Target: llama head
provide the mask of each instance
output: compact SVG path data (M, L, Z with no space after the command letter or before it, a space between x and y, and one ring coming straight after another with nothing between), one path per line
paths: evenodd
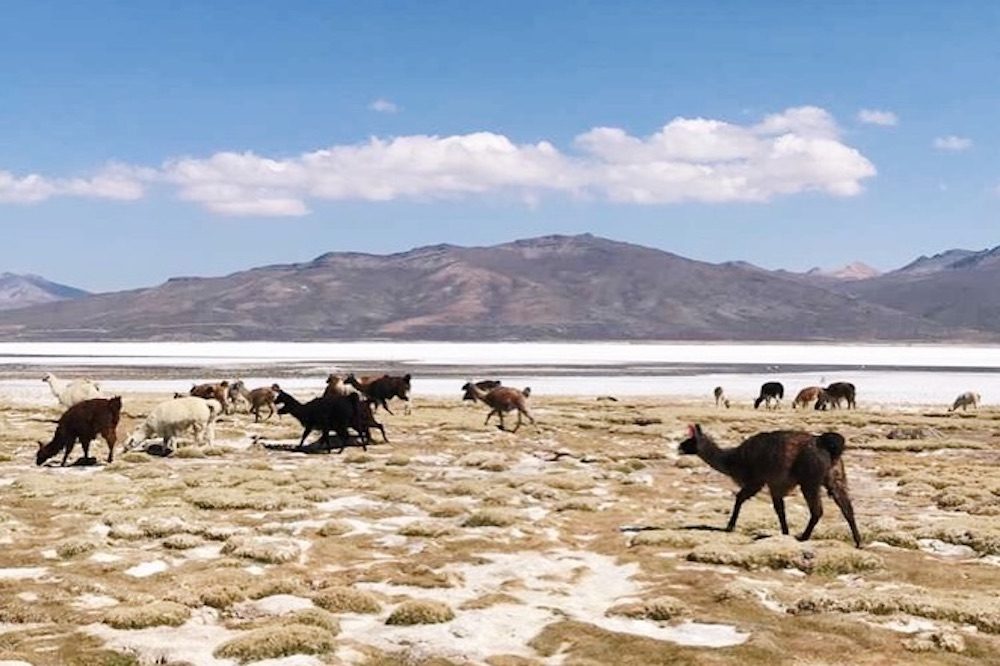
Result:
M688 455L697 454L698 450L698 442L704 436L698 424L691 424L688 428L688 438L681 442L678 447L678 453Z
M38 441L38 449L36 455L36 465L41 466L59 450L53 445L54 441L47 444L41 441Z

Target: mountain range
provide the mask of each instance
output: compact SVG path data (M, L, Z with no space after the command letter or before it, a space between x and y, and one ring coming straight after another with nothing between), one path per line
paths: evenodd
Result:
M0 274L0 310L5 310L83 297L88 295L87 291L57 283L51 282L37 275L22 275L6 272Z
M706 263L659 250L584 234L576 236L545 236L488 247L430 246L390 255L333 252L304 263L266 266L215 278L175 278L151 288L77 297L0 312L0 340L276 340L375 339L496 340L673 340L1000 341L1000 296L995 289L1000 272L1000 248L978 252L957 250L919 259L897 270L882 274L859 263L841 271L796 273L767 270L744 262Z

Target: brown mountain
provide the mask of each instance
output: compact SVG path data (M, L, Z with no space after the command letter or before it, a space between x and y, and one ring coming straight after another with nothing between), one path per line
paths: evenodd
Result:
M0 274L0 310L21 308L39 304L78 298L86 296L87 292L73 287L49 281L37 275L25 274L17 274L6 272Z
M1000 246L993 248L980 251L952 250L930 257L922 257L902 268L875 278L843 284L837 287L847 294L950 327L972 328L1000 333Z
M938 323L745 264L711 264L644 247L584 235L542 237L490 247L465 248L441 244L386 256L352 253L329 253L307 263L262 267L222 277L173 279L153 288L92 296L0 314L0 338L77 340L246 339L293 340L366 338L429 339L691 339L714 340L911 340L946 339L955 333ZM962 336L974 339L978 334L965 331Z

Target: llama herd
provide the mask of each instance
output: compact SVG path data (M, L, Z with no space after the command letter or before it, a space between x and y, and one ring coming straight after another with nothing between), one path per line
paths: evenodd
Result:
M838 409L844 407L856 410L856 388L853 383L840 381L832 383L825 387L819 386L809 386L800 390L792 402L792 409L807 409L811 404L815 410ZM769 381L761 385L758 396L753 403L754 410L763 404L766 409L778 409L785 394L784 384L776 381ZM981 402L980 393L968 391L959 395L949 407L949 411L955 411L961 408L964 412L969 407L978 408ZM731 403L722 386L716 386L713 391L716 407L730 408Z
M374 412L380 407L393 415L389 402L395 398L404 401L404 414L411 413L411 375L356 377L353 373L343 377L331 373L322 395L303 403L276 384L249 390L241 380L193 385L187 394L179 393L155 406L129 436L124 445L127 452L154 438L162 439L162 446L147 449L168 455L173 452L175 439L192 432L197 445L211 445L214 440L214 424L221 415L244 411L254 417L254 422L266 421L274 415L291 415L303 428L297 449L310 450L304 443L311 433L319 431L318 450L341 452L349 444L356 442L365 450L372 441L371 430L378 430L384 443L389 441L384 426L376 420ZM48 443L40 442L35 462L40 466L60 452L64 466L77 441L83 446L85 461L90 462L89 445L99 436L108 444L108 463L113 461L118 425L122 411L122 397L103 397L99 385L89 380L63 381L49 372L43 379L66 410L58 420L55 433ZM530 389L520 390L501 386L498 380L464 385L465 397L490 407L485 424L496 414L499 418L501 430L505 430L504 414L516 411L518 420L512 432L516 432L525 416L533 425L535 421L527 405Z
M302 426L302 434L295 449L328 452L356 443L366 450L372 441L371 430L378 429L384 442L389 442L384 426L374 418L379 406L391 415L390 400L403 400L406 414L411 412L411 375L341 376L331 374L321 395L303 403L276 384L249 390L241 380L193 385L189 392L157 404L130 434L123 448L128 451L154 438L161 438L164 455L172 453L176 438L191 431L199 444L213 443L215 422L221 415L244 412L254 417L254 422L269 420L274 414L292 416ZM681 455L697 455L711 467L731 478L739 487L725 531L734 531L742 505L767 485L783 535L789 532L783 499L798 486L806 501L811 518L798 539L808 540L823 513L821 497L824 488L844 515L857 548L863 543L855 519L842 457L846 444L843 436L833 431L818 435L790 430L757 433L733 448L722 448L697 425L690 425L688 436L677 448ZM89 445L99 436L108 444L107 462L113 462L123 398L103 396L99 385L89 380L63 381L48 372L43 378L60 404L67 408L59 419L53 437L48 443L40 442L35 461L39 466L60 453L65 466L77 440L82 444L85 463L92 464ZM462 385L463 400L482 403L489 409L484 425L497 415L500 429L505 430L505 414L517 413L517 423L510 432L516 432L526 417L532 425L536 422L528 406L531 390L503 386L499 380L485 380ZM816 410L856 408L856 388L851 382L835 382L825 387L811 385L797 392L792 409L812 407ZM779 381L764 382L752 406L778 409L786 391ZM980 394L970 391L957 396L949 411L980 406ZM729 408L732 404L721 386L714 389L715 406ZM311 433L319 431L321 437L307 448L306 441Z

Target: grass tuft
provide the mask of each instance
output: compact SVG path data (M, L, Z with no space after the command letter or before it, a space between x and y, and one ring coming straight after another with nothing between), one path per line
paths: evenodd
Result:
M313 598L313 602L319 607L333 613L343 613L376 614L381 612L381 605L373 595L364 591L349 587L331 587L319 591Z
M424 624L437 624L452 621L455 616L451 608L444 603L427 600L409 600L396 607L386 620L386 625L399 625L404 626Z
M275 626L258 629L248 632L219 646L214 653L215 657L223 659L234 659L242 663L280 658L298 654L316 655L328 653L334 649L333 635L327 629L313 625L297 624L280 624Z
M142 629L155 626L171 626L176 627L184 624L190 616L190 609L183 605L169 601L157 601L143 606L121 607L116 607L107 611L102 618L102 622L116 629Z

